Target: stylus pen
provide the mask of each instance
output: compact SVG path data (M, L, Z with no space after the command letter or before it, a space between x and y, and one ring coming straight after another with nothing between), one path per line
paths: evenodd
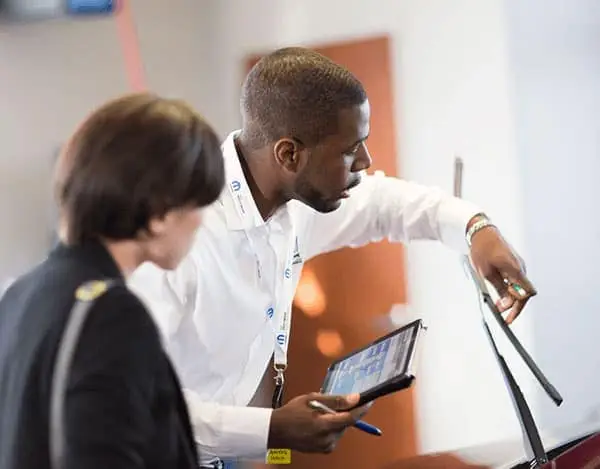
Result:
M382 436L382 431L378 428L361 420L359 420L354 423L354 427L369 434L376 436ZM308 402L308 405L312 408L326 413L333 414L338 413L321 402L314 400Z

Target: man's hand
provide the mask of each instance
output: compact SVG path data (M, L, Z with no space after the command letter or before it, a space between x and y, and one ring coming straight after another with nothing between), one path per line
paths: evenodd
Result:
M520 313L530 298L537 294L536 289L526 277L524 265L510 246L504 239L496 228L492 226L488 226L475 233L471 240L471 259L476 270L492 284L500 297L497 303L497 307L501 312L510 311L505 320L509 324L513 322Z
M368 406L361 407L350 411L345 410L353 407L358 403L359 395L355 394L344 396L334 396L315 393L296 397L280 408L273 411L270 424L268 447L290 449L308 453L330 453L335 447L338 441L347 427L351 426L366 413ZM334 414L326 414L310 408L307 403L312 400L317 400L339 413Z

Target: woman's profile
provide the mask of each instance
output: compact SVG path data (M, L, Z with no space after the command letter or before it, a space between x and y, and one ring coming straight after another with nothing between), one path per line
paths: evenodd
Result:
M59 346L77 297L94 300L81 331L65 383L62 422L64 445L60 469L120 468L197 468L197 455L185 405L175 373L162 347L157 329L146 308L126 286L126 278L141 264L149 261L164 269L174 269L186 254L201 223L201 208L215 201L224 186L224 171L219 139L209 125L186 103L145 93L124 96L100 107L82 123L61 153L56 166L56 194L60 217L60 242L46 260L12 283L0 300L0 468L5 469L50 469L50 397Z

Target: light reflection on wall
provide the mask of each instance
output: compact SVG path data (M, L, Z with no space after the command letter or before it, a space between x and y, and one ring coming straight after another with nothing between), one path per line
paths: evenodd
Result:
M325 313L327 305L327 299L318 279L313 270L307 266L304 270L297 289L294 301L295 306L301 310L305 315L311 318L317 318ZM315 340L315 344L320 353L326 357L333 358L340 356L344 348L343 340L339 332L335 330L329 330L321 329L316 332Z
M336 358L340 356L344 348L343 341L339 332L332 330L318 330L316 338L316 345L320 353L330 358Z
M301 310L306 315L310 317L317 317L321 315L325 312L327 304L326 297L320 284L313 270L308 267L305 267L297 288L294 302L295 306Z

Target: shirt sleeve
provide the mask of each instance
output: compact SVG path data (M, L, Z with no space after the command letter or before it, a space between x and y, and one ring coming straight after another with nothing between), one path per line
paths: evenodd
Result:
M66 438L65 469L103 469L109 467L113 469L145 468L144 459L156 430L152 414L158 365L164 357L155 325L141 303L123 287L114 287L93 305L82 331L70 373L65 405L65 426Z
M228 406L203 401L199 395L191 390L184 389L185 396L194 433L199 449L201 463L207 463L218 457L224 459L264 459L266 455L272 409L250 407Z
M266 454L271 413L271 409L221 405L204 399L194 390L186 388L184 380L184 392L201 462L206 463L218 457L225 458L262 459ZM168 344L185 316L194 314L200 292L198 278L199 274L195 259L189 254L176 270L167 272L148 264L141 266L130 279L129 284L133 291L137 294L150 310L164 338Z
M343 201L339 209L330 213L314 213L306 250L308 258L344 247L356 247L385 239L395 242L407 242L413 240L437 240L449 247L462 253L468 253L468 248L465 238L466 227L471 218L482 211L479 207L461 199L447 195L438 189L399 179L378 174L364 177L362 183L351 192L351 196Z
M165 271L150 263L146 263L139 267L128 280L128 285L131 289L141 300L149 310L159 329L162 336L167 342L177 330L183 318L194 313L198 291L198 272L195 259L189 254L174 271Z

